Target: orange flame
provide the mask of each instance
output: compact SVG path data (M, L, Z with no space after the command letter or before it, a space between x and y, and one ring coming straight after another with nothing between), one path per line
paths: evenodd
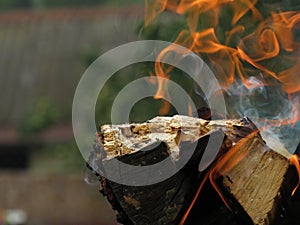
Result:
M204 185L208 179L209 175L209 173L207 173L201 182L193 199L187 210L184 214L179 223L179 225L183 225L185 222L197 199L200 193L203 188Z
M290 162L295 165L296 168L299 176L299 181L296 187L295 188L292 193L292 197L294 195L299 187L300 183L300 165L299 163L300 159L297 155L293 155L290 159Z
M233 9L234 15L232 20L232 24L236 24L248 11L252 11L253 17L254 19L258 19L261 20L262 18L261 14L260 13L255 7L257 0L236 0L238 1L233 1L231 5Z
M300 104L299 100L300 94L300 43L294 33L300 29L300 13L295 11L289 12L270 12L263 14L256 7L258 0L146 0L145 26L149 25L156 17L165 11L170 11L180 15L185 14L188 28L181 30L174 42L187 48L205 59L213 71L222 87L227 90L237 79L241 80L246 88L253 88L257 85L279 86L288 95L293 111L293 118L286 118L282 121L273 121L272 126L293 124L300 120ZM225 154L210 170L199 185L194 199L179 224L183 225L206 181L209 180L226 205L229 207L215 183L216 178L230 170L245 157L247 153L238 153L239 146L249 139L247 137ZM155 64L155 74L158 79L158 89L155 95L155 99L169 97L168 88L168 81L159 77L170 79L172 68L160 63L162 57L168 57L177 50L172 45L161 51ZM251 84L248 79L251 70L259 71L266 79L266 83L258 84ZM293 155L290 160L296 167L299 174L299 182L292 194L300 187L300 172L299 157ZM226 24L223 29L222 16L229 8L232 13L230 20L230 24ZM160 113L167 113L168 108L165 104ZM258 134L254 132L249 136L250 138ZM285 62L283 66L278 66L281 62ZM190 103L188 107L190 112Z
M184 214L179 224L179 225L183 225L185 222L196 201L199 196L200 193L208 179L209 179L213 187L216 191L228 209L232 210L231 209L230 205L228 204L221 191L216 183L217 178L221 175L225 174L232 169L248 155L248 152L244 151L240 152L240 150L245 144L250 139L254 137L258 134L258 131L254 131L246 137L241 140L233 147L219 159L215 165L207 172L205 176L201 182L193 199L189 207Z
M168 0L155 1L151 0L146 0L145 3L146 10L145 11L145 26L148 26L151 22L151 21L155 19L157 15L163 12L166 8Z
M145 0L145 8L146 6L145 15L145 26L147 26L160 14L166 10L175 11L176 11L177 5L177 0Z
M216 75L222 87L225 89L229 88L238 78L242 81L246 88L254 88L248 83L249 69L255 69L261 72L268 82L262 85L279 85L274 81L278 81L283 91L289 95L294 95L300 91L300 80L299 76L300 66L300 44L295 37L295 33L300 27L300 12L270 12L267 16L262 14L256 7L258 0L150 0L146 0L146 5L145 24L148 25L159 15L167 10L177 14L186 14L188 29L183 29L174 42L191 50L195 53L204 58ZM171 67L164 67L161 63L157 62L155 66L155 71L156 75L161 77L170 78ZM165 80L160 82L155 98L161 98L168 95L168 84ZM291 104L294 111L294 118L290 119L286 119L285 124L290 124L294 123L300 119L298 109L297 101L292 101ZM226 29L222 29L222 15L228 11L229 8L232 12L231 16L227 13L231 22L230 24L226 24ZM161 52L158 58L166 57L176 49L170 47ZM276 66L278 62L286 62L284 66Z

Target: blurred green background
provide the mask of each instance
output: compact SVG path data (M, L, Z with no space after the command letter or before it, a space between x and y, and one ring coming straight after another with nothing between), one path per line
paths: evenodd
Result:
M144 35L142 31L144 0L0 0L0 87L1 91L0 100L1 104L0 117L0 224L10 224L51 225L66 224L87 225L116 224L114 212L106 201L98 192L99 184L94 181L90 185L85 182L86 166L73 137L71 120L73 96L77 85L84 72L93 61L104 52L127 42L143 39ZM141 75L148 76L147 68L153 65L137 65L132 68L121 71L108 82L99 97L96 119L97 123L109 123L110 113L109 108L119 90L130 81ZM143 112L137 107L133 111L133 119L142 120L157 114L161 105L159 101L155 102L151 99L146 99L142 104ZM13 216L19 218L19 222L12 221ZM142 68L143 72L134 72L131 77L132 71L137 71Z
M86 182L86 167L85 162L75 143L72 128L72 103L77 84L87 68L103 53L122 44L143 39L174 40L184 25L184 18L173 16L166 13L145 29L143 25L144 9L144 0L0 0L0 100L1 104L0 117L0 224L60 225L105 225L116 224L115 215L109 204L99 193L99 184L94 180ZM122 69L111 77L99 94L96 109L95 121L99 128L100 124L110 123L111 108L115 98L122 88L137 78L148 77L150 72L154 71L154 63L138 63ZM135 104L130 113L130 122L141 122L158 115L165 102L146 97ZM189 94L195 84L179 70L173 69L171 79L182 86ZM14 216L20 219L19 224L6 219ZM176 111L171 105L168 115L175 115Z

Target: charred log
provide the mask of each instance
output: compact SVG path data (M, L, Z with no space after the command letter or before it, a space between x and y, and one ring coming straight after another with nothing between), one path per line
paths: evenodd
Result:
M123 224L179 224L189 208L193 199L197 197L196 202L184 222L185 225L198 223L210 225L219 224L289 224L285 211L291 206L291 192L295 185L295 171L288 159L266 146L253 123L249 119L237 120L230 120L208 121L190 117L174 116L176 117L159 117L142 124L112 125L106 125L102 127L95 144L88 163L92 170L97 168L97 173L100 177L100 191L108 200L117 214L117 221ZM174 163L184 157L186 152L190 150L196 142L196 149L184 167L169 178L161 182L145 186L123 185L105 178L106 169L105 165L112 159L116 159L124 163L131 165L145 166L157 163L169 157ZM211 136L222 139L222 143L215 161L205 170L199 173L199 164L203 157L208 141ZM213 186L208 182L203 186L200 196L195 196L199 187L207 173L211 174ZM218 195L221 194L225 204Z

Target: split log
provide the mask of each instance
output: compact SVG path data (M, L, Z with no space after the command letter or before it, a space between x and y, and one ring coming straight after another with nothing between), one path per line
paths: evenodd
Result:
M261 225L282 224L286 219L286 208L288 199L290 199L292 192L296 185L296 176L294 168L291 165L289 159L271 149L265 144L260 135L255 133L243 139L226 154L218 163L216 167L216 176L219 176L219 187L223 190L223 194L235 211L242 211L237 207L242 207L243 211L247 213L254 225ZM237 202L238 206L232 202L229 202L233 200Z
M173 117L158 117L145 123L138 124L110 125L102 126L89 160L88 165L100 170L100 191L108 200L112 206L118 213L117 220L123 224L179 224L196 195L199 185L207 172L214 172L215 181L227 202L232 207L233 211L227 210L224 204L218 204L208 213L201 214L198 210L196 223L211 225L216 224L239 224L247 222L251 224L273 224L281 215L281 204L289 192L295 177L293 173L289 172L291 167L287 159L267 147L257 132L255 125L249 119L235 120L226 120L210 121L184 116L175 116ZM119 184L107 179L103 176L106 172L103 165L113 159L117 159L127 164L143 166L157 163L169 156L175 162L185 155L192 143L197 143L195 151L185 166L173 176L159 183L146 186L132 186ZM225 134L217 159L204 173L200 173L198 167L204 153L209 137L215 135L215 139ZM192 211L184 224L194 224L195 216ZM211 199L213 195L211 190L210 195L206 195L205 198ZM212 161L207 161L205 166L209 165ZM291 179L286 178L292 173ZM254 132L258 135L251 136ZM203 198L197 202L203 202ZM151 146L156 146L150 150Z

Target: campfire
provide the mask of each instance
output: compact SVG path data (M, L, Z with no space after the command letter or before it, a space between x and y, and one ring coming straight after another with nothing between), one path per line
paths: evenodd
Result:
M300 219L297 210L300 206L299 182L300 178L300 151L295 138L285 138L280 130L289 130L292 134L300 118L299 93L300 95L300 41L298 36L300 27L300 12L294 10L292 1L284 2L249 0L146 0L145 27L149 26L161 14L168 11L186 18L186 27L180 31L174 42L190 50L202 58L216 76L221 88L209 93L209 97L214 98L219 95L224 95L228 106L227 116L203 106L193 117L191 109L190 115L160 116L143 123L137 123L117 125L103 125L97 136L88 164L100 176L101 191L118 213L117 220L123 224L176 224L180 225L195 224L253 224L262 225L285 224L297 224ZM158 86L154 99L164 99L169 95L168 84L174 67L161 63L163 58L169 57L178 50L172 44L159 53L155 66L155 71L150 72L150 82L156 82ZM129 169L122 171L116 161L135 167L146 167L164 161L163 167L135 172ZM170 108L170 103L165 101L160 114L166 115ZM106 179L111 176L118 176L120 181ZM201 95L201 91L194 91L206 101L206 97ZM190 103L186 101L186 108L191 108Z

